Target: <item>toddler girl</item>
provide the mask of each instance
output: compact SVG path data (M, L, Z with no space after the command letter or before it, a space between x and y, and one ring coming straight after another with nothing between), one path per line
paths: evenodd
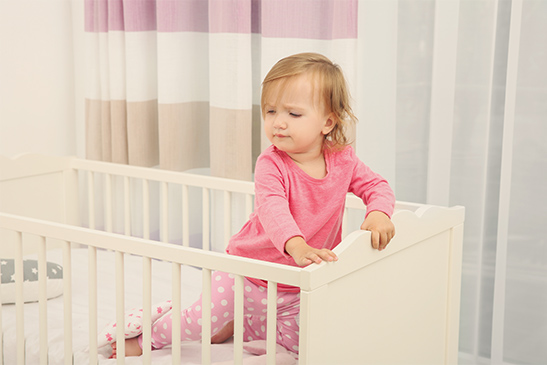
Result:
M255 210L241 230L231 238L227 250L229 254L295 266L303 266L324 261L336 261L337 257L331 250L341 242L341 229L346 195L349 191L362 199L367 206L367 214L361 228L371 231L373 248L383 250L394 235L394 227L390 219L394 206L394 195L387 182L358 159L345 134L347 127L356 120L350 107L347 86L340 68L322 55L311 53L302 53L285 58L276 63L264 79L261 102L265 133L272 145L263 152L257 161L255 172ZM220 342L232 336L234 308L233 275L215 271L212 282L212 343ZM299 324L299 288L278 284L278 299L277 343L298 354ZM245 278L244 341L266 339L266 283L257 279ZM183 340L199 340L201 336L201 298L182 313L181 331ZM167 314L155 322L152 329L152 345L155 350L171 343L171 315ZM141 355L142 338L126 340L126 355Z

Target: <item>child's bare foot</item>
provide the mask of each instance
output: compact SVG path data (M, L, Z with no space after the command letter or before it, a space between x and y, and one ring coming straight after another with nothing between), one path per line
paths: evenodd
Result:
M224 342L233 336L234 332L234 322L232 319L232 321L228 323L218 332L213 336L211 338L211 343L214 344L219 344Z
M138 342L138 337L137 337L125 340L125 354L127 357L132 356L138 356L142 355L142 350L139 345ZM112 349L112 354L111 358L117 358L117 346L116 342L111 343Z

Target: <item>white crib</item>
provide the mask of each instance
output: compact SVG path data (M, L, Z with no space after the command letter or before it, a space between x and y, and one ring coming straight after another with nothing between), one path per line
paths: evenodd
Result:
M397 234L386 250L379 252L371 248L369 232L358 230L360 217L366 206L354 196L347 197L344 241L335 249L340 261L297 268L231 256L212 250L238 230L253 209L253 183L71 158L28 155L13 159L0 157L0 259L15 258L15 304L3 304L1 315L0 364L134 363L206 364L225 361L241 364L249 355L243 349L243 277L253 277L268 280L267 345L267 363L275 364L276 283L301 287L299 364L457 364L461 261L464 207L449 208L398 202L393 219ZM145 350L141 358L108 359L108 349L97 345L98 332L111 319L123 323L125 309L144 306L144 349L150 348L151 307L157 300L173 299L174 321L182 308L192 303L203 290L203 341L180 344L180 327L174 326L173 347L155 351ZM236 275L235 338L227 344L211 345L210 334L214 325L208 317L211 274L215 269ZM35 257L39 262L38 302L24 303L23 260L27 257ZM64 272L62 297L47 299L46 261L61 263ZM118 326L118 338L123 338L123 326ZM120 340L117 351L123 354L124 346Z

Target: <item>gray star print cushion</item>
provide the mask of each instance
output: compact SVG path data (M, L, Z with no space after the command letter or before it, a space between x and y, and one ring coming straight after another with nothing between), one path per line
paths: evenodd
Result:
M1 278L0 293L0 298L2 303L15 303L15 265L13 259L0 259L0 274ZM38 270L38 264L37 260L23 260L23 274L24 278L23 287L23 298L25 302L29 302L38 301L39 297ZM63 270L62 266L55 263L47 262L47 278L46 283L47 289L46 293L48 299L61 295L63 290Z

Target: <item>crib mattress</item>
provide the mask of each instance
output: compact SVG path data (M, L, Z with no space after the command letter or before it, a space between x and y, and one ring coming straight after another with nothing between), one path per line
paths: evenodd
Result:
M87 364L89 335L87 274L88 270L88 250L83 249L72 249L73 319L73 347L75 364ZM98 290L98 332L115 319L115 253L99 250L97 254ZM64 364L63 296L48 300L48 322L49 364ZM131 255L125 255L125 308L130 309L142 306L142 258ZM27 364L39 364L38 303L25 303L24 312ZM153 260L152 269L152 303L158 303L171 298L171 264ZM2 310L2 323L4 334L4 364L16 364L15 345L15 305L3 305ZM182 308L188 306L198 299L201 292L201 270L185 265L182 269ZM181 351L182 356L181 364L201 364L201 342L184 342ZM212 362L228 361L234 358L232 344L228 343L212 346ZM152 352L152 364L172 364L171 347ZM115 364L117 360L109 359L111 349L107 346L99 349L100 364ZM48 251L47 261L62 264L62 252L58 250ZM126 364L141 364L141 358L126 358Z

